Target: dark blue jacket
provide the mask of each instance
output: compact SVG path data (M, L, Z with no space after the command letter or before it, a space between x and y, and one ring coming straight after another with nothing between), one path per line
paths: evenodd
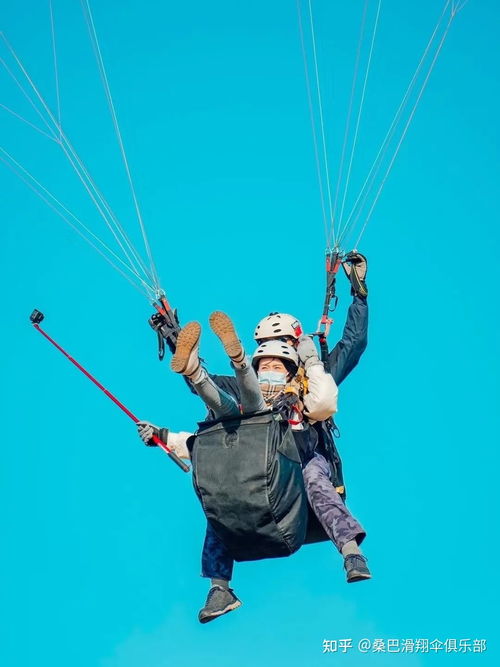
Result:
M347 318L342 337L329 354L330 370L337 385L340 385L343 381L357 365L361 356L365 350L367 345L368 323L368 304L365 298L355 296L351 305L348 310Z

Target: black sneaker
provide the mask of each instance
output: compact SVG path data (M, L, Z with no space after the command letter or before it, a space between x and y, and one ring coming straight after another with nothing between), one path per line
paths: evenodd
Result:
M241 606L241 602L233 593L233 589L226 589L215 584L209 591L205 605L200 611L198 617L200 623L206 623Z
M344 562L344 568L346 569L347 577L347 582L350 583L372 578L371 577L371 573L366 565L367 559L360 554L352 554L345 557Z

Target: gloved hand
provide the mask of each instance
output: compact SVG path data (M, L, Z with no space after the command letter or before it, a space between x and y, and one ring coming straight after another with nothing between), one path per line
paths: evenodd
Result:
M360 253L354 251L347 254L342 264L342 266L351 284L351 294L365 298L369 292L365 282L367 271L367 260L365 256Z
M320 362L319 356L314 342L311 336L303 335L300 336L297 348L297 352L300 360L303 364L306 371L310 366Z
M153 434L158 437L166 444L181 458L190 460L190 454L187 447L187 439L194 434L187 432L182 432L176 433L169 431L169 429L157 426L148 421L139 421L137 424L139 435L143 441L148 446L158 446L152 441Z
M181 329L176 309L169 311L163 315L156 311L149 319L148 323L158 335L158 352L160 361L164 358L165 350L165 342L166 342L172 354L175 354L178 335Z
M161 429L157 426L148 421L138 421L137 424L139 436L147 446L157 446L152 439L153 435L155 435L163 440L165 438L165 442L168 435L168 429ZM166 431L165 436L160 431Z

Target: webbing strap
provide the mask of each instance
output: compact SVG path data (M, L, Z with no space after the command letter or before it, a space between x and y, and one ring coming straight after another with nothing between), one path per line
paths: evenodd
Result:
M158 303L153 304L157 311L149 320L150 326L157 332L158 340L158 356L160 361L165 357L165 341L173 353L175 352L177 340L180 331L180 327L177 315L177 311L171 308L164 294L160 299Z

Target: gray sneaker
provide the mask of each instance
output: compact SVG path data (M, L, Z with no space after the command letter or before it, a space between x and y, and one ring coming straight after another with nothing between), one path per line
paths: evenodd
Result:
M352 554L345 557L344 562L344 568L346 569L347 577L347 582L350 583L372 578L371 574L366 564L367 560L365 557L360 554Z
M200 611L198 617L200 623L206 623L241 606L241 602L234 594L232 589L226 589L215 584L209 591L205 605Z

